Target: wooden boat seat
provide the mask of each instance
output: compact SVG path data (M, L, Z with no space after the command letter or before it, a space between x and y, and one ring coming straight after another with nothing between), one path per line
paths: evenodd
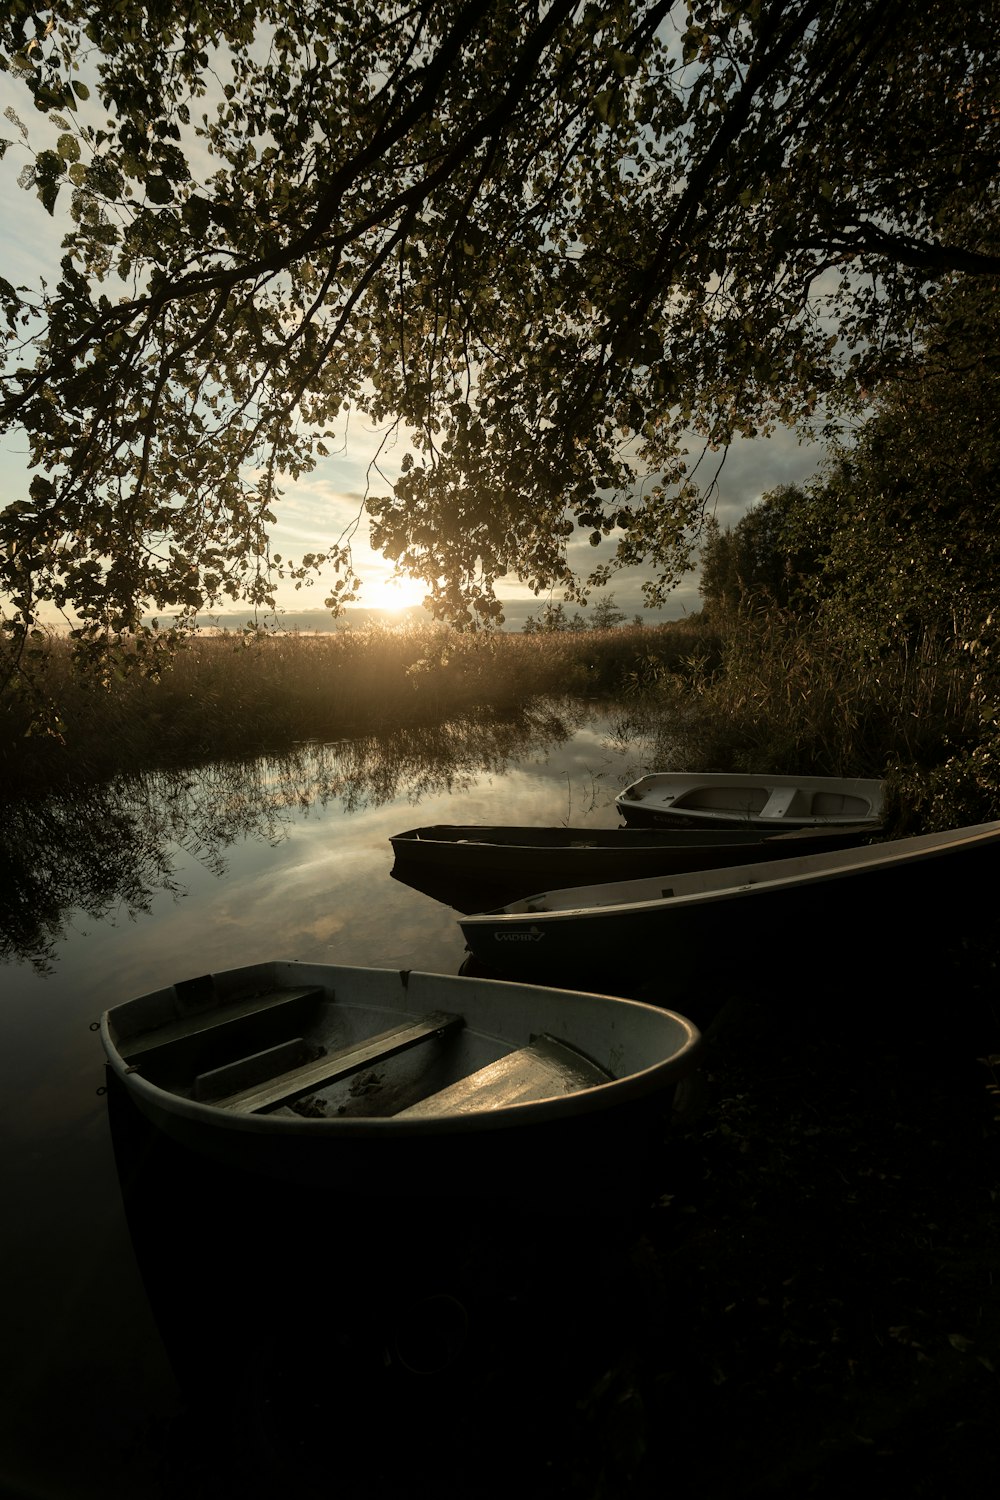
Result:
M548 1035L540 1035L526 1046L510 1053L468 1076L400 1111L393 1117L410 1119L441 1114L456 1114L493 1109L569 1094L610 1081L613 1076L572 1047Z
M299 1037L200 1075L195 1079L195 1097L219 1107L242 1113L264 1112L293 1101L347 1076L384 1061L422 1043L446 1036L464 1025L463 1016L435 1011L410 1023L404 1023L365 1040L289 1067L296 1045L303 1049L305 1045ZM248 1085L246 1078L256 1072L259 1078ZM273 1064L282 1070L274 1073ZM242 1085L233 1091L233 1083Z
M799 788L795 787L774 788L759 814L762 818L780 818L785 816L792 810L792 806L799 793Z
M172 1020L130 1037L120 1039L120 1051L129 1062L139 1058L144 1062L179 1043L196 1041L209 1033L222 1035L224 1028L237 1028L258 1017L274 1017L281 1011L291 1014L311 1003L317 1003L323 999L323 989L312 986L283 988L263 994L255 994L222 1007L195 1003ZM176 985L176 990L181 1000L185 991L194 986ZM214 990L210 989L205 992L214 1000Z

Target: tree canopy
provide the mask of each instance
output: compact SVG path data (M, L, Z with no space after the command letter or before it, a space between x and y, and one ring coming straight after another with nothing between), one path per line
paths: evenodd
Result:
M23 153L20 184L66 225L58 284L20 287L0 278L4 339L1 429L25 434L34 477L0 512L0 586L14 627L28 629L43 601L73 609L96 628L134 629L147 607L186 614L231 598L268 603L277 578L337 567L331 607L354 595L349 538L294 562L272 555L268 536L283 487L308 471L362 414L394 444L392 467L375 465L366 499L373 545L426 582L442 615L497 618L494 583L507 572L578 599L616 566L646 564L652 604L687 568L703 501L689 453L867 400L880 379L907 366L925 299L953 280L996 277L999 111L995 6L962 0L640 0L308 0L11 1L0 20L0 65L22 89L25 108L9 111L8 157ZM582 535L613 552L582 579L569 564L567 544Z
M813 598L872 645L911 640L926 628L969 649L986 632L995 640L1000 549L1000 441L995 418L1000 405L1000 298L997 286L950 287L929 309L922 360L901 379L887 386L851 446L835 445L825 474L807 487L796 517L802 533L819 538L823 564L811 581Z
M808 496L797 486L784 485L764 495L734 526L721 527L713 516L707 522L703 539L699 588L709 615L746 606L777 606L782 609L801 607L805 602L802 592L803 580L816 569L816 534L808 524ZM820 534L822 542L829 542L828 530Z
M773 604L798 615L819 615L870 650L910 644L924 632L966 650L995 652L998 573L1000 569L1000 439L995 421L1000 402L1000 288L984 282L953 285L930 302L921 326L921 356L895 381L886 382L850 443L832 443L820 471L802 486L781 486L765 495L731 528L709 523L703 545L701 591L709 614Z

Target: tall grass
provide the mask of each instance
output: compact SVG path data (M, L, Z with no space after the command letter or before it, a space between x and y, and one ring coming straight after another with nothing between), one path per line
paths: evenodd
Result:
M677 625L600 631L473 635L433 626L372 627L332 634L195 637L159 661L130 653L85 668L65 639L52 639L31 659L29 675L0 702L0 767L8 794L72 782L100 780L118 772L279 750L303 740L331 740L409 724L429 724L478 708L506 714L541 696L597 697L625 694L645 673L679 671L693 650L697 628Z
M644 736L652 764L706 770L886 776L895 826L942 827L1000 817L1000 688L987 654L963 650L953 635L927 633L880 650L820 619L804 620L771 607L737 610L720 617L604 631L466 635L437 626L373 627L320 636L285 635L196 637L163 658L134 653L83 668L65 639L51 639L30 659L28 671L0 701L0 775L6 796L105 780L115 774L286 750L298 742L348 739L410 725L433 725L471 713L509 715L540 698L595 698L610 704L625 736Z
M821 621L804 621L773 608L736 611L718 621L718 658L688 665L686 676L665 678L656 692L660 727L654 752L659 765L718 771L887 777L894 826L942 827L1000 817L1000 767L992 750L997 730L990 720L990 699L975 663L954 638L929 632L892 650L873 651Z

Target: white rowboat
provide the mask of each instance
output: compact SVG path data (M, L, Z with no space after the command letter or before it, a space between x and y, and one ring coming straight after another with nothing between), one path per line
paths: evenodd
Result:
M275 1177L380 1197L554 1197L614 1193L623 1151L635 1150L635 1135L668 1107L674 1086L691 1064L699 1036L690 1021L669 1011L605 995L434 974L273 962L188 980L109 1009L100 1027L109 1065L144 1115L174 1140L229 1165Z
M626 788L616 800L616 808L628 823L655 826L769 828L800 829L850 825L881 826L884 782L872 779L788 776L768 774L742 775L719 773L662 772L645 776Z
M621 982L655 973L675 996L683 980L693 978L711 993L720 973L802 980L846 969L867 978L880 957L901 973L910 955L919 968L931 945L941 945L964 931L977 936L992 911L1000 861L1000 821L980 825L778 861L543 892L499 908L459 919L468 948L486 972L542 978L558 973L565 983L583 972L591 983L612 970ZM887 943L885 929L899 930L899 942Z

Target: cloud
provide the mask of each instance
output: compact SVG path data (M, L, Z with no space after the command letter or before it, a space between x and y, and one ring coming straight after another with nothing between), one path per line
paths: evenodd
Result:
M780 485L801 483L818 471L825 454L822 445L814 442L804 442L792 431L781 427L770 438L736 439L730 448L718 476L718 497L712 510L721 525L733 525L768 491ZM706 479L716 472L722 455L708 454L700 472Z
M322 551L334 543L348 527L356 527L352 542L355 568L369 582L372 596L392 572L391 564L370 548L367 517L362 512L368 466L381 438L370 430L359 433L343 450L320 461L312 473L287 486L279 507L273 535L273 548L287 558ZM780 428L772 437L736 440L726 454L707 454L697 474L704 486L717 476L717 489L709 508L723 526L734 524L768 491L781 484L800 483L818 470L824 453L820 444L803 444L793 432ZM631 568L614 575L604 594L613 593L619 606L631 614L644 611L642 584L652 575L649 569ZM583 530L569 542L568 560L581 576L611 555L613 538L592 549ZM692 573L672 593L661 615L675 619L700 608L697 571ZM512 575L497 585L499 598L542 606L549 595L538 596ZM302 592L279 589L279 601L286 607L302 607ZM333 573L319 577L313 589L331 586ZM551 598L561 600L561 590L554 590Z

